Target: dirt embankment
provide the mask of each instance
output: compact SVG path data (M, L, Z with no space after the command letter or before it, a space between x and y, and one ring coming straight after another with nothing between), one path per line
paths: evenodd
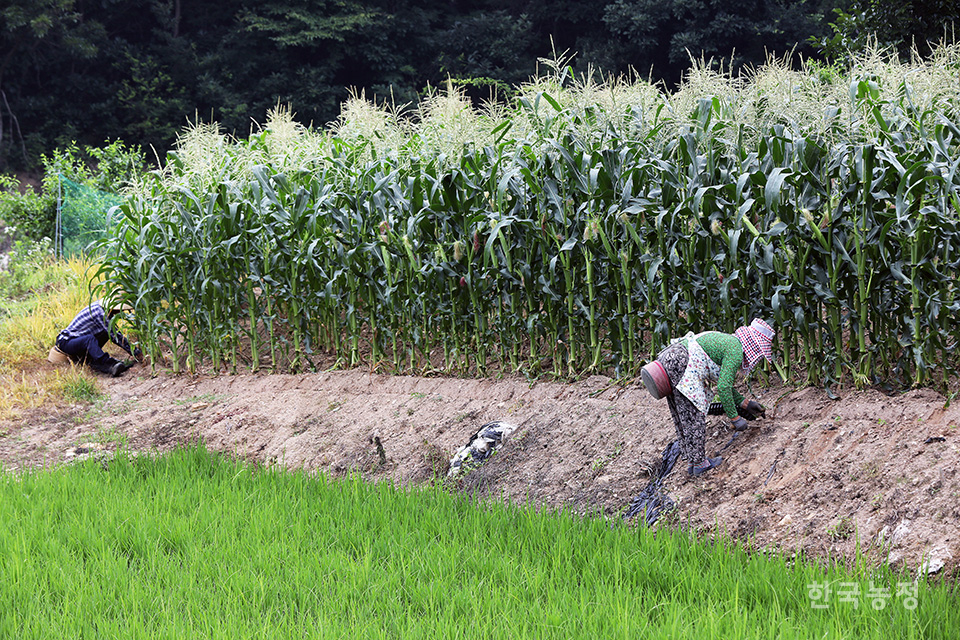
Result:
M495 456L457 481L461 490L583 512L620 513L648 481L646 474L675 435L666 403L654 400L642 386L619 387L600 375L572 384L506 379L474 380L373 375L360 370L301 375L247 375L214 377L146 377L135 369L123 378L102 380L108 399L89 412L76 407L38 413L0 426L0 463L9 469L64 462L98 449L164 450L199 438L210 448L259 461L340 474L358 472L370 479L416 485L444 475L450 458L484 422L501 419L519 427ZM688 523L706 533L719 528L768 548L800 549L818 556L852 556L856 543L879 561L940 574L956 572L960 555L960 484L958 458L960 408L933 391L919 389L892 398L875 391L847 391L834 401L818 390L767 389L759 399L768 407L767 417L734 439L720 418L708 420L708 454L722 450L723 466L701 478L689 478L682 460L666 479L666 489L680 507L661 522Z

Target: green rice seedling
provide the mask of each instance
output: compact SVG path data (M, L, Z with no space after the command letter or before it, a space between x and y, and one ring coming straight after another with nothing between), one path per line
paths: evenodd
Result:
M813 563L798 555L766 555L748 551L729 538L698 539L688 532L612 526L608 519L452 495L432 486L414 489L256 466L191 448L158 457L121 452L108 461L94 460L52 470L0 474L0 569L6 578L0 586L0 634L26 639L77 636L95 631L119 638L201 634L212 639L303 634L315 637L397 637L528 638L604 637L870 638L905 637L946 638L959 623L955 587L871 567L861 559L851 571L832 563Z

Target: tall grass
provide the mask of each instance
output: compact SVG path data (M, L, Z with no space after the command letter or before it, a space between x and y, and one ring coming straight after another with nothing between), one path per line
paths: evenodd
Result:
M374 106L355 96L330 132L301 127L283 110L272 112L265 127L244 140L230 140L210 124L190 128L166 164L124 206L103 267L106 287L125 290L155 359L170 353L173 369L312 368L317 351L335 352L345 366L366 362L400 371L442 370L483 375L489 368L569 376L595 370L630 376L670 338L692 330L731 330L758 314L776 322L786 375L810 383L890 381L904 385L940 384L957 371L956 275L960 241L957 234L960 47L940 47L930 59L903 64L868 51L847 70L812 65L795 72L778 60L737 79L696 67L678 92L669 95L638 79L574 78L561 60L522 88L514 105L475 108L453 89L433 94L408 118L401 109Z
M61 261L48 257L27 270L14 295L0 300L0 419L14 418L25 409L35 408L52 401L85 401L96 395L96 385L92 374L80 368L57 369L47 363L47 356L60 330L66 327L78 311L91 302L91 276L95 269L89 260L78 258Z
M67 326L77 312L91 301L89 276L92 272L92 262L76 257L59 263L51 258L49 262L37 270L31 277L24 294L15 298L8 298L0 302L0 363L5 367L15 367L31 360L44 359L60 330Z
M106 464L99 461L49 471L0 476L0 572L0 635L20 639L81 636L246 638L259 637L548 638L725 637L748 638L947 638L959 623L955 591L920 581L913 604L896 595L897 584L913 584L911 578L886 572L853 574L791 558L751 555L730 543L700 544L683 533L629 529L599 518L582 518L499 504L482 504L432 488L413 491L252 466L190 448L157 459L120 457ZM860 604L828 600L826 609L812 607L809 584L861 584ZM871 582L891 590L883 610L874 610L865 597Z

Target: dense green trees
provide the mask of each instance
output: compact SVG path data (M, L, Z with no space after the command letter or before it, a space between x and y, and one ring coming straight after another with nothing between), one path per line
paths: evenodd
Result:
M321 126L336 117L350 87L399 104L414 102L428 84L439 85L450 76L478 99L522 81L535 71L536 59L569 50L575 69L617 73L631 69L671 84L678 82L692 55L739 67L762 62L768 54L817 55L816 41L836 47L881 22L885 39L902 43L907 34L928 34L933 27L910 7L920 3L941 17L956 14L955 3L944 0L899 0L893 3L857 0L520 0L137 0L6 0L0 11L0 172L37 163L40 153L73 141L96 145L119 138L164 152L188 119L214 120L242 135L276 103L290 104L301 121ZM826 21L834 19L833 41ZM832 9L845 10L838 21Z
M87 59L93 58L97 52L95 42L104 38L106 34L93 25L84 23L82 14L76 10L74 0L9 0L0 10L0 159L11 153L20 153L22 162L29 162L18 112L43 111L45 99L41 91L23 92L23 78L31 69L45 67L54 57L69 58L80 64ZM34 83L42 87L42 81Z
M715 64L731 65L735 71L744 65L762 63L768 54L801 53L809 56L816 52L804 41L822 28L824 15L822 4L812 0L614 0L605 7L604 22L617 41L619 58L616 66L647 64L636 70L645 74L652 66L652 75L675 83L692 58L714 59Z
M915 52L922 56L930 53L932 44L945 40L949 42L956 39L955 28L960 26L960 4L954 0L849 0L835 9L832 24L832 36L821 41L821 47L829 56L838 58L861 50L870 44L874 44L897 53L902 57L907 57Z

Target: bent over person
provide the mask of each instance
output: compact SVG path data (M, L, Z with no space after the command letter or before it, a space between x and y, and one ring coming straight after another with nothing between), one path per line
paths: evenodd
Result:
M709 331L676 339L657 356L656 360L643 368L641 376L646 386L656 398L666 397L676 429L682 457L688 461L690 475L698 476L722 463L722 457L708 458L705 454L705 418L713 396L706 391L715 384L722 411L730 420L733 429L740 431L747 429L747 423L743 416L753 419L765 411L757 401L747 401L733 386L739 370L749 373L762 358L772 363L772 341L776 334L769 324L760 319L754 319L749 326L742 326L732 334Z
M113 358L104 352L103 348L109 340L137 359L141 358L139 349L132 350L128 341L121 333L110 330L110 320L122 310L117 306L105 313L103 301L98 300L81 310L71 322L68 327L60 332L56 339L56 347L76 362L85 362L95 370L116 377L128 370L132 365Z

